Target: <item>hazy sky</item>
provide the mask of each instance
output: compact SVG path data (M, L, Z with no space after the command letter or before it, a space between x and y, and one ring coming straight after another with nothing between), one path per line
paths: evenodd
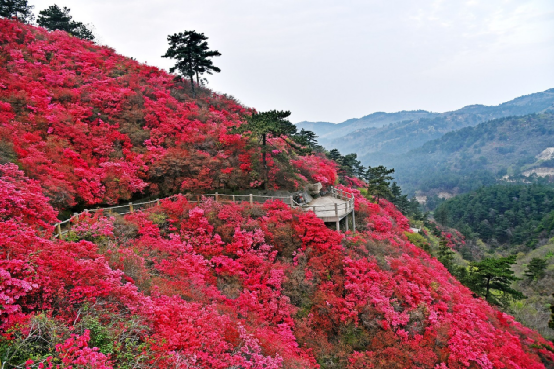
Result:
M554 87L554 0L479 0L469 1L383 0L375 1L279 0L148 0L28 0L35 8L35 13L53 4L69 7L75 20L93 24L101 42L114 48L117 52L165 69L171 67L172 61L161 57L167 48L166 35L187 30L203 31L209 38L209 45L223 54L214 61L223 71L209 78L209 88L233 95L244 104L262 111L272 109L292 110L292 122L304 120L338 122L379 111L392 112L402 110L423 109L441 112L476 103L495 105L521 95L545 90Z

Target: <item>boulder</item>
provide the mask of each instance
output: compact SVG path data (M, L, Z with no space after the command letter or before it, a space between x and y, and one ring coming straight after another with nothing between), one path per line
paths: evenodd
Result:
M319 182L312 184L308 184L307 188L310 195L318 195L320 192L322 188L322 184Z

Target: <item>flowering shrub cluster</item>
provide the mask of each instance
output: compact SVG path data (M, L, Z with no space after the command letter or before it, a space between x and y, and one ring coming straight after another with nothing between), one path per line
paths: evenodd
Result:
M51 202L57 208L62 209L81 203L88 205L102 203L113 204L130 198L137 193L160 195L217 188L247 188L261 185L261 170L259 148L240 135L231 133L231 128L241 124L250 112L231 98L202 89L197 100L188 96L187 82L175 81L174 76L117 54L110 48L97 46L59 31L49 33L45 30L2 19L0 23L0 162L16 161L29 177L39 180ZM294 187L294 180L281 181L293 177L292 173L284 175L286 168L270 159L270 188ZM332 167L327 160L310 155L307 159L318 168L314 173L318 178L307 176L306 180L334 182ZM296 157L287 146L282 144L272 154L291 158Z
M17 205L7 205L15 217L0 220L0 278L1 318L0 361L21 359L29 367L124 367L131 359L137 367L272 368L503 368L543 368L554 365L553 345L470 293L435 259L407 241L403 233L409 228L406 219L389 202L372 203L355 192L360 233L341 234L326 227L314 214L292 209L278 201L257 205L213 202L191 203L183 196L176 196L147 211L115 217L83 217L75 226L74 241L50 240L51 231L17 216ZM2 166L2 181L19 190L11 192L9 201L22 207L37 206L39 217L54 213L43 196L27 197L27 193L41 190L9 165ZM48 317L51 328L40 330L41 340L29 340L34 322L41 314ZM94 221L103 225L102 241L89 237Z
M185 99L183 89L165 74L59 32L52 33L0 19L1 70L0 113L2 153L15 159L36 181L27 177L13 164L0 164L0 361L5 367L50 368L445 368L553 368L554 346L536 333L478 299L452 277L440 262L409 242L404 233L410 228L407 220L389 201L370 202L353 189L343 188L355 194L356 232L343 234L330 229L311 212L303 212L278 201L263 204L202 202L190 203L185 196L174 196L147 210L117 217L83 216L73 224L69 239L51 239L56 213L48 200L64 207L78 200L90 203L116 201L140 190L167 191L217 186L220 181L254 183L255 164L242 137L228 134L226 128L239 123L243 108L222 96L210 95L203 104ZM336 178L333 164L310 157L310 168L297 161L291 163L304 175L328 184ZM271 156L281 155L285 148L279 147Z

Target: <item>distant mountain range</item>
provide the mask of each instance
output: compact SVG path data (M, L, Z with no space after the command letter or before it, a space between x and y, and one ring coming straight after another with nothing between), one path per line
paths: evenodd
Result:
M546 91L523 96L496 106L474 105L467 106L455 111L443 113L434 113L423 110L388 113L378 112L356 119L350 119L342 123L336 124L325 122L299 122L296 127L314 131L319 137L319 143L329 149L336 148L344 154L353 152L358 154L358 158L366 165L375 165L388 162L395 156L406 153L411 150L422 146L427 142L441 137L446 133L469 126L473 126L489 120L510 116L518 116L554 110L554 88Z
M405 191L410 193L435 194L446 192L453 195L470 191L482 186L496 183L503 178L507 180L536 173L541 174L554 174L554 110L539 114L532 114L521 117L508 117L485 122L473 127L468 127L448 133L438 139L426 143L421 147L404 154L389 157L384 164L394 168L396 178Z

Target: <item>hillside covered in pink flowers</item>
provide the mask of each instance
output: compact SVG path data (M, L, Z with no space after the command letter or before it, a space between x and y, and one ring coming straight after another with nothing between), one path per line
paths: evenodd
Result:
M354 188L341 187L355 195L356 233L331 230L311 212L304 212L277 201L253 203L190 202L182 193L199 193L224 189L247 190L261 186L260 149L250 135L232 133L253 112L230 98L202 89L195 100L189 96L187 85L164 72L118 55L113 50L55 32L0 19L0 368L438 368L554 368L554 345L477 297L453 278L440 262L408 241L409 221L389 202L366 197ZM284 139L274 138L268 163L270 188L295 191L311 181L336 186L337 165L322 155L296 153ZM53 238L54 225L61 214L83 207L112 204L147 196L168 197L155 207L123 216L106 214L81 215L64 239Z

